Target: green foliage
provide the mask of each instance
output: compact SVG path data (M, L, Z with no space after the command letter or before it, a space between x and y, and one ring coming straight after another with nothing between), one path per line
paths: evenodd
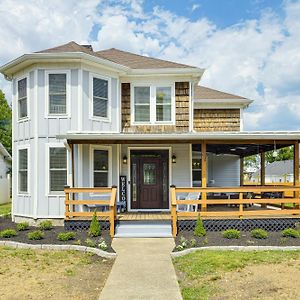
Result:
M18 231L23 231L28 230L29 226L29 223L27 222L21 222L23 223L18 223L16 227Z
M101 235L101 228L100 224L97 219L96 211L95 209L91 223L89 228L88 235L92 237L96 237Z
M289 147L282 148L278 150L276 150L277 154L278 155L274 157L273 153L275 152L273 151L266 152L266 161L269 163L273 163L271 162L277 161L292 160L294 156L293 150L293 146L289 146Z
M10 107L5 97L4 93L0 90L0 141L10 154L12 153L12 112Z
M67 241L75 239L76 234L73 232L62 232L57 235L57 239L61 241Z
M253 229L251 232L251 236L257 239L266 239L268 236L268 232L262 229L256 228L258 229Z
M298 238L300 236L300 232L295 229L291 228L288 228L282 231L282 236L287 237Z
M202 219L201 219L200 215L198 215L198 219L197 219L195 228L194 233L195 236L201 237L206 235L206 231L204 227Z
M17 234L15 230L13 229L6 229L0 232L0 237L6 238L10 238L16 236Z
M101 239L98 244L98 248L104 251L108 249L108 247L105 240L103 239Z
M11 212L11 202L8 203L0 204L0 215L5 216L9 216Z
M189 245L190 243L190 247L196 247L197 243L195 239L191 239Z
M40 240L44 238L44 234L43 232L39 230L34 230L36 231L29 232L27 235L28 239L33 240Z
M42 221L39 225L39 228L42 230L51 230L53 227L52 221L48 220L44 220L46 221Z
M95 248L97 245L97 243L91 239L87 238L85 242L88 247L90 247Z
M224 238L231 239L239 239L240 237L240 231L235 229L227 229L229 230L225 230L222 234Z

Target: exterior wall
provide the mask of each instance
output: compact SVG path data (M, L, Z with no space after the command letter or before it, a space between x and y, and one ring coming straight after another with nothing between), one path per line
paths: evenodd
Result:
M231 187L240 186L240 161L239 156L233 155L208 155L208 186Z
M175 82L175 125L132 125L131 114L131 102L130 87L130 83L122 83L121 89L122 109L122 131L125 132L148 133L176 132L188 132L189 130L190 99L189 82Z
M240 131L240 109L194 109L194 118L193 122L194 130L198 132L219 131Z
M10 167L10 164L4 159L3 155L0 154L0 179L3 178L7 178L7 172Z

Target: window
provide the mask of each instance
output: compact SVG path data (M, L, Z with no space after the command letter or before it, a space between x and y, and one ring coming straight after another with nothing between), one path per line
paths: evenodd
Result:
M18 118L21 119L25 118L28 116L27 107L27 78L23 78L23 79L18 81L18 88L17 86L18 92Z
M133 122L136 123L160 124L165 123L169 124L173 122L175 118L174 102L175 102L174 92L174 88L171 86L157 86L151 85L149 86L135 86L132 91L133 95L132 99L133 103L134 112L132 118Z
M108 81L100 78L93 77L93 116L96 117L108 118Z
M94 187L107 187L109 183L108 181L109 169L109 164L108 151L106 150L102 150L94 149L94 163L93 161L94 166L93 171L94 183Z
M157 87L156 90L156 121L170 121L172 120L171 113L172 106L171 99L171 87Z
M66 105L67 107L67 87L66 89L67 75L65 74L61 73L59 74L48 74L49 78L49 114L60 115L66 114L67 112Z
M28 149L20 149L19 152L19 192L22 193L27 193L28 191Z
M53 192L64 191L64 187L67 183L67 152L66 148L62 147L50 147L49 150L49 181L50 192Z
M144 87L140 86L138 87L134 87L134 116L135 122L149 122L150 120L150 87Z

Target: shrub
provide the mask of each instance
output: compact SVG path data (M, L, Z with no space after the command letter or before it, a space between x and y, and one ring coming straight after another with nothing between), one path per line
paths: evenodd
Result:
M77 240L73 243L76 245L81 245L82 244L80 239Z
M76 234L73 232L62 232L57 235L57 239L61 241L66 241L75 239Z
M28 230L29 226L29 223L27 222L21 222L23 223L18 223L17 226L16 225L18 231L23 231Z
M15 230L13 229L7 229L0 232L0 237L6 238L10 238L16 236L17 234Z
M223 233L223 237L229 239L239 239L240 237L240 231L235 229L227 229L229 230L225 230Z
M97 245L96 242L88 238L87 238L85 242L88 247L93 247L94 249Z
M199 214L197 219L195 228L194 233L195 236L201 237L206 235L206 231L205 229L201 218Z
M266 239L268 236L268 232L262 229L256 228L258 229L253 229L251 232L251 236L257 239Z
M106 251L108 247L105 241L105 240L102 239L102 241L101 239L98 245L98 248L105 251L105 249Z
M39 228L42 230L51 230L53 227L52 221L48 220L44 220L46 221L42 221L39 225Z
M28 238L28 239L33 240L40 240L44 238L44 234L43 232L39 230L35 230L35 231L30 232L27 234Z
M97 219L96 211L95 209L91 223L89 228L88 235L92 237L96 237L101 235L101 228L100 224Z
M191 239L190 242L190 247L196 247L197 243L195 239Z
M282 236L287 237L298 238L300 236L300 232L295 229L291 228L288 228L282 231Z

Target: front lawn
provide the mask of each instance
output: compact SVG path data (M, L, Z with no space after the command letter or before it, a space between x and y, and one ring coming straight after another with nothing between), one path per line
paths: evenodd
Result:
M0 247L0 280L1 284L0 295L0 299L98 299L112 266L113 260L104 259L92 254L73 251L53 251L20 249L14 249L6 247Z
M11 213L11 202L7 202L9 203L0 204L0 216L3 215L7 215Z
M288 299L300 299L300 289L295 288L296 283L296 278L300 278L300 251L207 251L199 251L180 257L174 259L174 264L177 274L182 294L184 299Z

